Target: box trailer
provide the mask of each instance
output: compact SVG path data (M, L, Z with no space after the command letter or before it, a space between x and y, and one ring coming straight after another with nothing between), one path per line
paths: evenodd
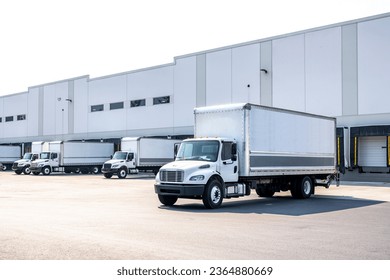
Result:
M19 175L23 173L27 175L31 174L31 168L30 170L31 162L38 159L39 159L39 155L42 151L42 149L44 142L42 141L35 141L37 142L32 142L31 147L31 152L28 152L23 155L23 158L15 161L12 166L12 170L17 174Z
M120 178L125 178L127 174L136 173L140 171L150 171L156 174L163 165L174 160L174 154L175 144L181 142L181 140L162 138L132 137L125 137L121 139L121 149L114 154L111 159L104 163L102 168L102 172L106 178L111 178L115 173Z
M100 172L102 164L111 156L114 150L114 143L98 142L72 142L54 141L52 142L45 142L43 145L42 151L39 159L32 161L30 169L33 174L36 175L41 174L48 175L52 172L78 173L80 172L84 174L91 173L89 172L96 174Z
M20 159L21 157L21 146L19 145L0 145L0 166L1 170L10 170L12 167L14 161Z
M336 120L333 118L293 111L250 104L232 104L230 105L196 108L194 112L195 120L194 134L196 138L184 140L181 144L175 161L163 166L156 177L155 190L161 203L165 205L172 205L180 198L202 199L204 204L208 208L216 208L221 205L223 198L229 198L249 195L253 188L260 197L272 197L275 192L290 191L294 198L308 198L314 193L315 187L319 185L329 187L332 180L338 178L338 172L336 168Z

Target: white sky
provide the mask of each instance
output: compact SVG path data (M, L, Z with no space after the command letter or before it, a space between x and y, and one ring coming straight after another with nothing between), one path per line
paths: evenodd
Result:
M321 26L355 19L390 12L390 0L198 0L92 0L13 0L0 2L0 95L12 94L27 91L28 87L84 75L88 75L92 78L173 62L175 56L187 54Z

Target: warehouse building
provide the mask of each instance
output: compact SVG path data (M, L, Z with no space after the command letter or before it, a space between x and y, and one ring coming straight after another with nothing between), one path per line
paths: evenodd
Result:
M240 102L246 102L336 117L338 126L337 135L338 165L363 172L389 172L390 164L390 13L264 39L176 57L173 63L91 79L88 75L31 87L25 92L0 97L0 144L21 143L26 152L33 141L98 139L104 141L115 141L126 136L159 136L186 137L193 134L193 107Z

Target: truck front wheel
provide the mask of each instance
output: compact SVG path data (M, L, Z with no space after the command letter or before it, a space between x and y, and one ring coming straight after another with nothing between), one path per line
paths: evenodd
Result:
M165 205L167 206L171 206L175 204L178 199L178 197L176 196L160 195L159 193L158 197L160 202Z
M127 170L126 168L122 168L118 171L118 175L117 173L118 178L122 179L126 178L127 174Z
M209 209L214 209L220 207L221 204L223 200L223 191L221 182L216 179L211 179L208 183L205 188L202 199L203 201L204 206Z
M32 174L31 173L31 171L29 166L27 166L23 169L23 173L26 175Z
M50 167L46 166L42 169L42 174L44 175L48 175L52 172L51 171Z
M107 178L111 178L113 174L111 173L104 173L104 177Z

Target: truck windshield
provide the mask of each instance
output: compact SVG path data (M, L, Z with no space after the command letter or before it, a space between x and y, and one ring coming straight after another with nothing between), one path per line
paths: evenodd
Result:
M115 152L113 156L113 159L122 160L126 160L127 154L127 152Z
M40 154L40 158L43 159L50 159L50 153L48 152L44 152Z
M32 153L25 153L23 157L23 159L30 160L32 156Z
M176 158L176 160L195 160L215 162L218 157L219 145L219 141L211 140L203 140L201 141L190 141L182 142Z

